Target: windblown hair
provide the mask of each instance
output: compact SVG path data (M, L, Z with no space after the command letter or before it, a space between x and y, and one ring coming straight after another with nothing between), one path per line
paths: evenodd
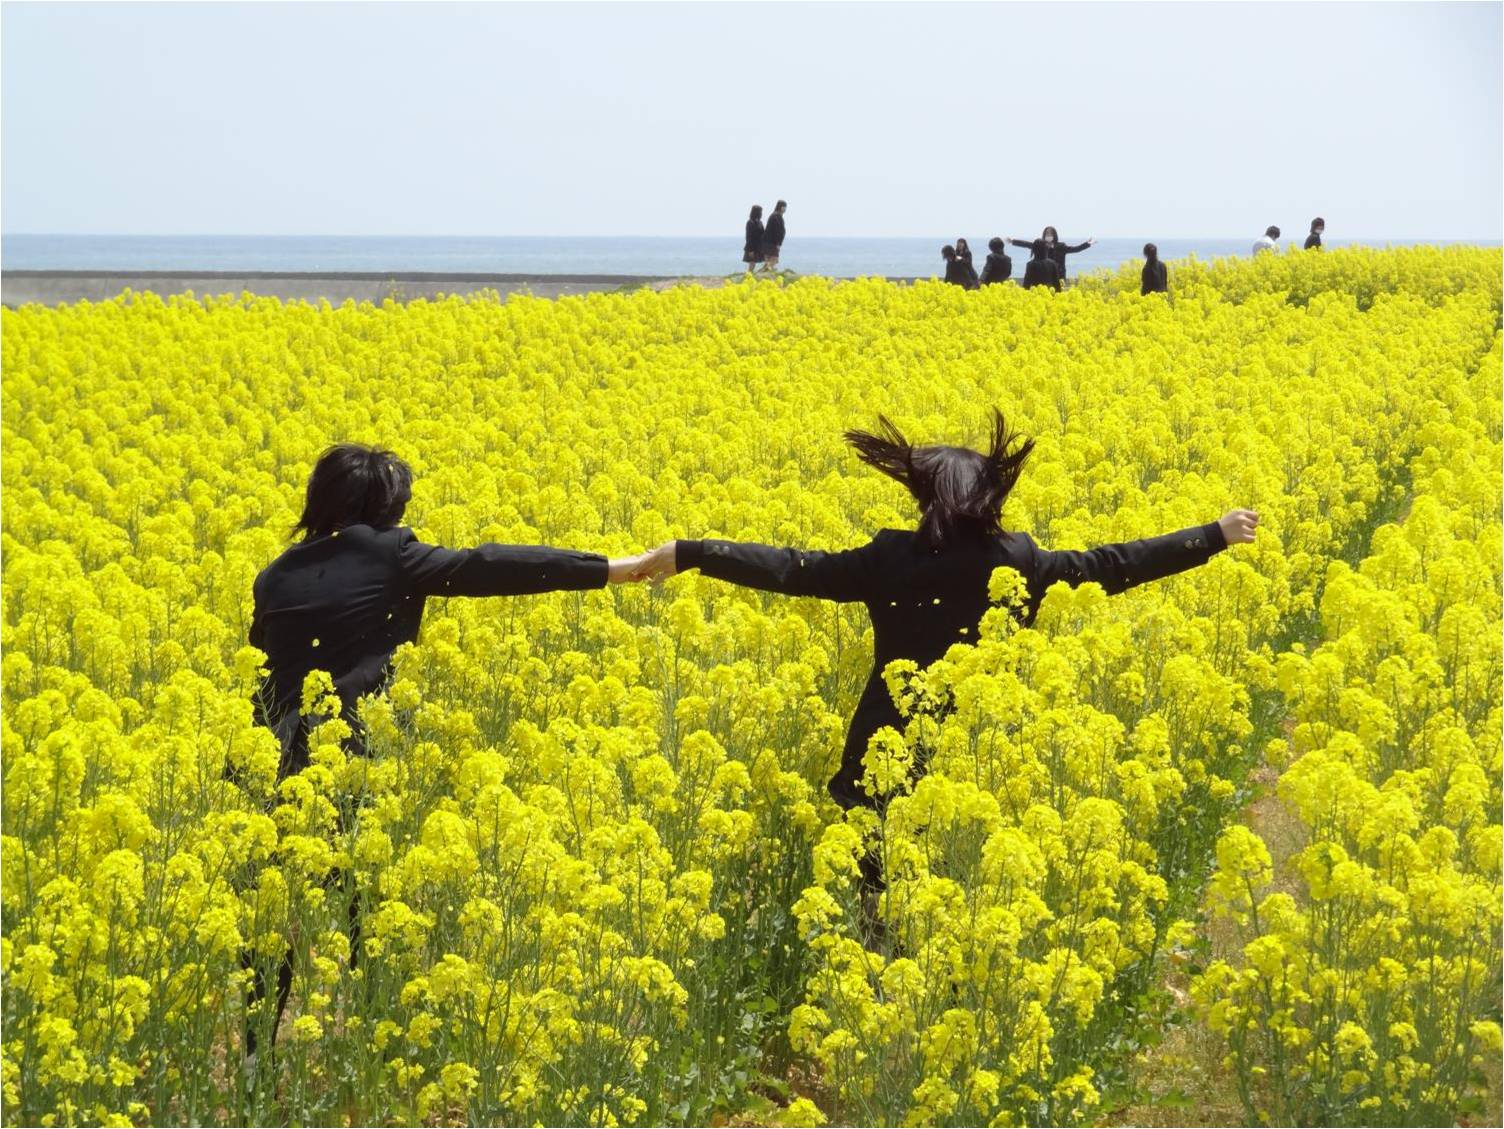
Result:
M304 540L311 540L351 525L366 524L378 529L391 527L400 521L411 496L412 472L407 463L390 451L353 443L333 445L325 450L315 465L308 482L303 513L291 532L295 536L302 531Z
M986 453L958 446L913 446L886 416L878 415L878 434L849 429L844 436L862 461L906 486L922 511L917 533L933 549L942 549L961 536L1001 534L1000 515L1003 504L1016 483L1035 442L1010 431L1001 412L993 408L990 442Z

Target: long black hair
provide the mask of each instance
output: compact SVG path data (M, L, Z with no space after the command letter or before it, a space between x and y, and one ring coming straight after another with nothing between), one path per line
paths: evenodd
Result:
M1157 262L1158 253L1156 244L1150 243L1146 243L1143 249L1143 254L1148 262Z
M750 211L749 220L760 220L762 216L763 212L761 205L752 205Z
M308 481L304 509L292 531L293 537L302 531L304 540L311 540L350 525L366 524L378 529L391 527L401 520L411 496L412 471L407 463L390 451L355 443L333 445L324 451L315 465Z
M1003 504L1016 483L1035 442L1010 431L1000 410L992 409L990 442L986 453L958 446L913 446L885 416L878 415L878 434L849 429L844 436L862 461L906 486L922 512L917 532L932 549L942 549L960 534L1001 534L1000 515Z

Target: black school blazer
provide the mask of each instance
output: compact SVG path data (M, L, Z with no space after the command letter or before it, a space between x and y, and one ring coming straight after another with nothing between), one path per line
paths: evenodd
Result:
M248 641L266 653L269 673L256 696L256 720L277 732L284 748L280 777L307 764L305 724L298 714L303 680L314 668L329 672L343 707L342 716L359 732L354 706L361 696L381 689L389 678L391 657L400 644L416 640L428 596L497 596L605 587L609 563L602 555L543 547L484 544L472 549L456 550L420 543L409 528L357 525L292 545L258 575L253 586L254 608Z
M1096 581L1110 594L1199 566L1227 545L1219 523L1215 522L1152 538L1104 546L1088 551L1049 551L1039 548L1027 533L965 538L939 552L929 549L914 531L884 530L863 547L831 553L716 540L676 542L678 569L698 568L706 575L766 591L866 604L874 627L874 664L848 729L841 767L828 789L842 807L873 804L857 783L869 737L885 724L902 730L904 723L882 680L882 669L894 659L913 659L921 668L940 658L953 643L974 641L980 620L990 606L986 589L995 567L1013 566L1028 583L1023 623L1032 624L1045 591L1058 580L1074 586Z

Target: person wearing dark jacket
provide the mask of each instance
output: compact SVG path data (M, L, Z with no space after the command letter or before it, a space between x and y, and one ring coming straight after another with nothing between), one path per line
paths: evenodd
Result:
M778 200L772 215L768 218L762 241L763 271L775 271L777 266L786 233L784 215L787 208L786 201Z
M979 281L980 285L988 285L1005 281L1011 277L1012 259L1006 254L1004 241L999 237L994 237L989 242L989 251Z
M848 728L839 770L828 784L829 793L844 808L877 806L884 798L870 796L858 785L869 740L883 725L903 730L904 722L881 675L891 661L908 658L923 668L942 656L951 645L971 640L989 604L988 585L993 569L1007 564L1020 572L1027 583L1027 602L1016 612L1025 625L1032 623L1046 591L1059 580L1073 586L1095 581L1111 594L1199 566L1230 544L1252 541L1258 517L1249 510L1233 510L1218 520L1156 537L1080 551L1051 551L1040 548L1027 533L1003 530L1000 512L1034 445L1010 433L1000 412L993 410L991 442L985 453L953 446L914 446L885 418L879 415L879 434L848 430L846 437L861 460L904 485L921 508L916 530L884 529L863 546L835 553L717 540L679 540L652 550L630 577L657 581L686 569L699 568L703 574L764 591L866 604L874 630L874 663Z
M1141 273L1141 295L1147 295L1151 293L1168 293L1167 268L1158 258L1157 245L1148 242L1143 249L1146 262Z
M281 746L278 781L308 766L308 731L325 719L301 713L302 682L315 668L330 674L342 718L351 730L344 749L354 756L367 752L356 706L363 696L383 691L391 676L391 661L397 646L417 639L428 597L480 597L590 589L625 580L643 558L608 559L597 554L544 547L489 544L458 550L422 543L400 522L410 497L412 474L406 463L390 452L350 443L330 447L319 458L308 481L304 509L294 532L303 536L262 570L254 582L249 642L265 653L267 673L254 697L254 717L276 735ZM292 953L287 952L279 969L277 1003L268 1038L273 1043L292 980ZM254 969L251 1005L266 995L264 972L248 954L244 964ZM353 896L349 906L352 965L359 955L358 907ZM258 1037L247 1010L244 1050L253 1069ZM342 885L345 877L336 871L329 876L329 885Z
M966 238L958 238L955 244L956 254L963 264L970 283L969 288L974 289L979 285L976 272L974 267L973 256Z
M1025 289L1041 285L1050 286L1058 293L1062 288L1060 267L1050 254L1047 244L1041 240L1031 244L1031 258L1026 264L1022 285Z
M1008 242L1015 246L1030 248L1032 254L1037 254L1038 248L1042 245L1047 255L1055 264L1058 269L1059 279L1063 282L1066 276L1066 255L1083 251L1096 243L1093 237L1080 244L1071 246L1060 243L1056 229L1052 226L1046 226L1038 240L1022 240L1010 238Z
M969 290L977 287L975 273L965 261L961 259L957 250L954 246L947 244L942 249L941 253L946 265L944 281L957 285Z
M745 226L745 235L743 261L746 265L748 274L752 272L758 263L763 262L762 247L764 228L762 217L763 211L760 205L754 205L751 209L750 216Z
M1304 243L1304 250L1321 249L1322 245L1322 236L1324 232L1324 218L1318 217L1312 221L1309 234Z

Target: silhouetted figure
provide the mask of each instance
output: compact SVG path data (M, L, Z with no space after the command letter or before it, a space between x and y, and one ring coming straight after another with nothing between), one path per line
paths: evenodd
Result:
M780 200L776 204L773 214L768 218L762 240L763 270L771 272L776 270L786 233L784 215L787 208L786 201Z
M1057 263L1050 255L1049 247L1043 239L1031 244L1031 257L1026 265L1022 285L1026 288L1043 285L1051 287L1058 292L1062 289L1060 269Z
M965 289L975 289L977 285L974 272L965 261L961 259L956 248L948 244L942 248L942 257L946 263L944 281L960 286Z
M1147 295L1151 293L1168 293L1167 267L1158 259L1157 245L1148 242L1142 249L1146 260L1141 276L1141 295Z
M763 211L760 205L754 205L751 209L750 216L746 224L743 261L747 266L748 273L752 272L758 263L763 261L762 245L764 237L764 226L762 220Z
M1009 242L1016 246L1030 248L1032 255L1038 245L1043 245L1049 258L1053 261L1058 269L1059 279L1063 281L1066 276L1066 255L1083 251L1093 245L1095 241L1093 237L1080 244L1072 246L1065 245L1059 242L1058 234L1053 226L1046 226L1038 240L1022 240L1010 238Z
M969 244L965 238L958 238L955 245L957 256L964 264L972 284L970 288L974 289L979 285L973 261L972 253L969 248Z
M1318 217L1312 221L1309 233L1305 241L1303 250L1322 249L1322 236L1324 232L1324 218Z
M989 251L979 281L980 285L988 285L1005 281L1011 277L1012 261L1005 251L1005 244L1002 238L994 237L989 242Z

